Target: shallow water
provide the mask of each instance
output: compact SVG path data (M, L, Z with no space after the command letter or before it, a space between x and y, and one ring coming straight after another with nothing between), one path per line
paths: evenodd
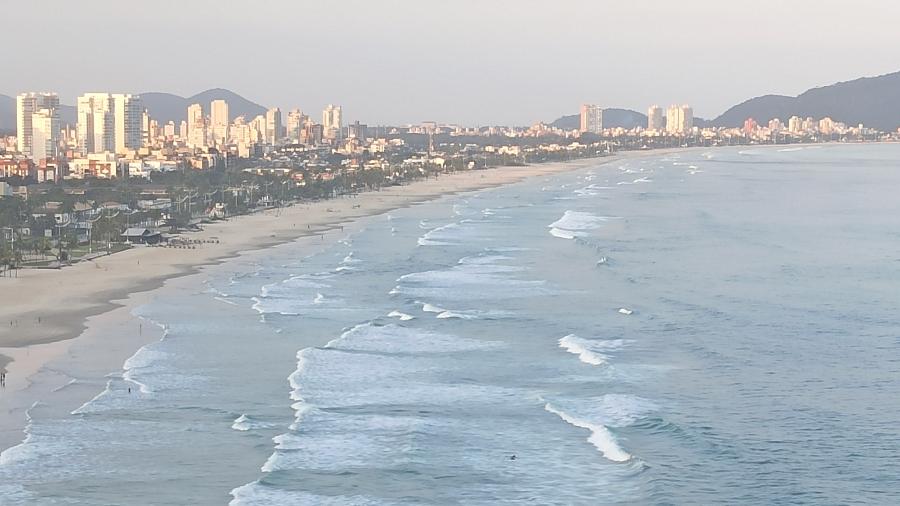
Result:
M162 289L137 315L165 327L167 337L142 349L109 379L108 388L68 417L55 418L33 409L28 441L0 457L0 504L465 504L732 503L890 504L900 501L900 428L895 424L900 383L900 318L896 313L900 267L900 146L870 145L808 148L694 151L664 157L636 159L431 202L367 219L339 242L317 245L310 239L249 254Z

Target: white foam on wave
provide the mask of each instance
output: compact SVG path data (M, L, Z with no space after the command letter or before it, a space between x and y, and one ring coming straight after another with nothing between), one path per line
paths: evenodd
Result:
M608 357L604 355L589 349L590 345L583 339L573 334L571 334L559 339L559 346L570 353L578 355L580 361L590 365L601 365L607 362Z
M587 212L567 210L561 218L548 226L550 229L550 234L560 238L571 239L586 235L588 231L600 228L607 222L616 218L615 217L599 216Z
M286 506L307 506L311 505L326 506L382 506L388 503L362 496L328 496L318 495L306 492L271 487L255 481L231 490L230 494L233 499L229 502L229 506L269 506L273 505Z
M244 432L255 430L271 428L274 427L274 424L260 421L246 414L242 414L236 419L234 421L231 427L234 430Z
M396 310L390 312L387 316L393 318L397 318L403 321L408 321L414 319L415 317L406 313L401 312Z
M62 390L72 385L74 385L80 383L77 379L73 378L66 383L51 390L53 392L57 392Z
M608 190L613 189L613 187L596 184L592 184L587 186L580 189L576 189L573 193L577 195L582 197L586 197L595 196L601 193L600 190Z
M17 445L8 448L0 453L0 466L7 465L17 461L26 460L30 455L29 449L31 444L34 440L33 429L33 421L30 410L40 405L40 402L35 401L30 408L25 411L25 419L26 423L23 431L25 436L21 443Z
M351 264L360 262L360 260L354 256L354 252L352 251L346 255L342 261L342 264Z
M316 296L313 301L314 304L321 304L325 302L325 296L321 293L317 293Z
M442 313L446 311L445 309L441 308L430 303L425 303L419 302L422 306L422 311L432 313Z
M462 319L469 320L478 318L478 316L470 313L451 311L447 310L437 314L436 318L441 319Z
M800 151L804 149L803 147L795 147L791 148L787 148L779 149L778 152L793 152Z
M214 296L214 300L230 305L234 306L238 306L239 305L235 302L227 299L228 298L220 297L216 296L215 298Z
M550 228L550 234L554 236L559 238L571 240L576 238L576 235L570 232L565 231L557 228Z
M606 352L617 350L627 345L629 341L621 339L585 339L574 334L570 334L558 340L559 347L571 353L579 356L579 360L590 365L602 365L608 362L609 358Z
M447 235L446 232L459 227L459 223L452 223L429 230L422 236L418 238L417 243L420 246L448 246L453 244L453 242L447 242L451 240Z
M594 446L609 460L616 462L626 462L634 458L619 446L613 434L605 426L575 417L555 407L547 402L544 407L545 410L558 416L563 420L573 426L588 430L592 433L587 440Z
M499 343L460 337L453 335L401 326L396 324L379 325L370 322L357 325L342 333L339 337L328 342L323 348L331 350L338 350L362 352L398 354L416 353L420 354L433 353L461 352L495 348Z
M138 386L141 393L148 394L152 393L152 389L147 385L137 380L135 376L136 371L152 367L157 362L168 359L170 355L167 353L150 349L145 346L139 349L136 353L126 360L123 366L124 371L122 375L123 379Z

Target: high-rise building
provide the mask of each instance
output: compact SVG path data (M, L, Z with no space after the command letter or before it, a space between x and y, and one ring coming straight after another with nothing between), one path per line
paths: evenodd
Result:
M291 142L300 142L301 133L304 125L308 119L308 117L302 113L301 109L294 109L289 111L287 121L287 136Z
M603 111L600 106L591 104L584 104L581 106L580 121L580 131L583 133L601 134L603 129L602 120Z
M266 117L262 115L257 115L250 123L250 131L251 143L264 143L269 142L266 136Z
M127 94L113 94L114 122L114 149L116 153L123 153L141 148L142 144L142 124L144 108L140 97Z
M693 129L693 109L688 105L681 105L682 130L681 131L685 133L691 132Z
M188 107L187 114L187 142L190 146L197 147L207 147L207 127L201 104L193 104Z
M83 155L95 153L112 152L116 150L115 137L115 103L112 95L108 93L88 93L79 97L77 101L77 143L79 152Z
M281 139L282 120L281 116L281 112L279 108L272 108L267 111L265 121L266 142L273 145L278 143Z
M31 93L18 94L16 103L17 125L17 150L26 156L34 158L32 146L33 140L33 115L43 109L50 111L51 115L55 115L58 129L58 118L59 98L56 93ZM58 138L58 131L53 137Z
M141 127L142 145L149 145L156 135L156 128L154 128L154 122L151 118L147 109L143 109Z
M31 158L37 162L43 160L50 158L54 158L58 155L59 135L59 119L57 110L44 108L33 113L31 119L32 129L31 150L32 148Z
M213 100L210 105L210 121L214 140L217 145L222 145L228 142L228 129L230 122L228 103L224 100Z
M342 134L343 121L342 118L342 107L329 104L323 111L323 119L322 123L324 135L327 138L339 138Z
M679 105L672 105L667 110L666 128L667 132L674 134L685 134L690 132L693 128L693 112L691 107L687 105L677 106Z
M835 127L834 121L829 117L825 117L818 121L818 128L819 132L825 135L830 135L834 133Z
M800 133L802 130L802 120L797 116L792 116L789 120L788 126L788 130L792 133Z
M648 130L652 130L658 132L663 130L664 125L663 112L661 107L657 105L654 105L648 108L648 124L647 126Z

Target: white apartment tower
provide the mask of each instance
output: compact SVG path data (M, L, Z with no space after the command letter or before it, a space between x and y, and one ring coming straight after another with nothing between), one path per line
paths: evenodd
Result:
M673 105L668 108L667 113L666 129L668 133L677 134L685 134L690 132L693 128L693 112L691 107L687 105L677 106L679 105Z
M589 104L584 104L581 106L580 117L580 131L583 133L601 134L603 129L603 110L599 105Z
M659 132L663 130L664 121L663 116L663 112L661 107L657 105L654 105L650 107L649 106L647 115L648 119L648 123L647 127L649 131L650 130Z
M33 152L33 115L43 109L49 111L56 119L56 132L51 134L54 140L58 140L58 118L59 98L56 93L31 93L18 94L16 102L17 126L17 150L27 156L36 159Z
M78 149L82 155L115 151L115 108L113 96L107 93L88 93L79 97L77 101L77 126L76 133Z
M188 107L187 114L187 140L188 144L194 147L207 147L207 127L201 104L193 104Z
M293 142L300 142L300 137L302 130L303 132L304 125L308 117L304 115L300 109L294 109L289 111L287 119L287 137Z
M32 129L31 150L32 148L31 158L36 161L43 160L49 158L54 158L58 155L59 129L59 119L57 110L44 108L33 113L31 121Z
M322 119L323 130L326 137L333 138L338 138L341 134L343 125L342 116L342 107L330 104L323 110Z
M210 105L211 114L210 119L214 140L217 145L222 145L228 142L229 138L228 134L228 130L230 122L228 103L224 100L213 100Z
M114 110L114 152L121 154L130 151L140 149L142 145L143 104L140 97L127 94L112 94Z
M280 108L272 108L267 111L265 119L265 130L266 142L270 144L277 144L281 137L282 121Z

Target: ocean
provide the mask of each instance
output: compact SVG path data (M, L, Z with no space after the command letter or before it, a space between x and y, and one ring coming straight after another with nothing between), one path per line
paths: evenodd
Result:
M900 198L900 146L896 145L827 145L789 148L725 148L632 158L497 188L452 196L371 217L327 234L252 252L168 284L134 315L165 330L165 338L144 347L96 387L97 396L67 416L49 416L34 408L25 442L0 456L0 504L464 505L513 504L900 504L900 313Z

